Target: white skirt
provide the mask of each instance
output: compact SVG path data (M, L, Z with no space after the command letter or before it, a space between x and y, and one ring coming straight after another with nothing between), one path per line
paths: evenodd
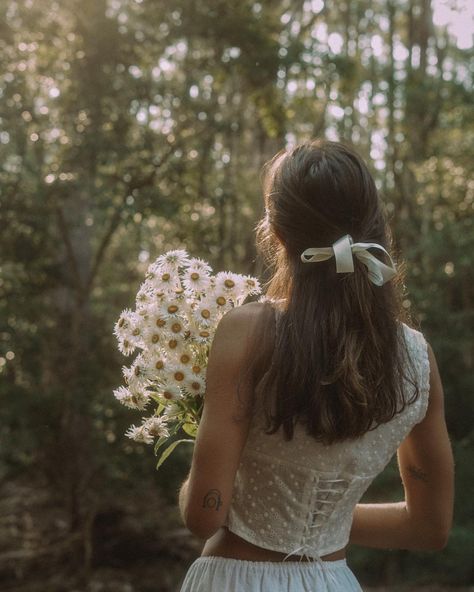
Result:
M242 560L215 556L203 556L198 558L190 565L179 592L362 592L360 585L344 559L333 561L285 561L279 562Z

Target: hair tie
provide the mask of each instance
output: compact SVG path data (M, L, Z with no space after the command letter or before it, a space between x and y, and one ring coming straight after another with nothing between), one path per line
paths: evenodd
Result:
M331 247L315 248L307 248L301 255L301 260L305 263L310 263L324 261L334 256L336 260L336 273L347 273L354 272L353 254L367 267L369 280L377 286L381 286L396 275L396 268L394 263L388 252L380 245L376 243L365 243L363 242L353 243L351 235L347 234L336 241L335 241ZM387 265L378 259L367 250L373 248L383 251L389 258L391 265Z

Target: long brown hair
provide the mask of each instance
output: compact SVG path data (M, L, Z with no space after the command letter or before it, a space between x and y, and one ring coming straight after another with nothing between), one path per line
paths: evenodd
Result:
M310 247L327 247L346 234L350 234L354 242L376 242L391 252L391 237L384 210L373 179L362 158L352 149L342 143L319 140L304 143L278 153L264 168L263 180L265 215L256 227L257 247L273 271L266 289L266 299L284 302L275 332L274 306L267 304L256 327L259 338L251 355L250 371L258 380L266 422L266 434L275 433L282 425L286 439L292 439L295 423L300 420L315 439L327 444L358 436L391 419L419 394L406 353L401 321L407 321L401 305L403 282L400 264L396 277L382 286L376 286L369 279L364 265L354 256L354 273L336 273L335 259L309 264L301 262L301 252ZM402 386L403 377L416 387L409 402ZM262 339L272 344L262 348Z

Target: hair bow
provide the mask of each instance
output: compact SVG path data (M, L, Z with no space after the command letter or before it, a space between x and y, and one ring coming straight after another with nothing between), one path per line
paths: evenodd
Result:
M334 256L336 260L336 273L345 273L354 272L353 254L367 267L369 280L377 286L381 286L396 275L396 268L394 263L388 252L380 245L376 243L365 243L363 242L353 243L351 235L347 234L334 242L331 247L315 248L308 248L301 255L301 260L305 263L320 262L328 259ZM389 258L391 265L387 265L378 259L367 250L373 248L383 251Z

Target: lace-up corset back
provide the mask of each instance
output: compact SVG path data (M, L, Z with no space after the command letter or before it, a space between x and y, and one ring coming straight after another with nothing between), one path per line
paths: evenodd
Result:
M328 445L321 444L306 434L302 424L296 424L293 440L285 442L281 430L269 436L263 432L264 419L261 412L255 412L236 477L230 509L225 524L230 530L256 545L291 555L296 554L317 558L345 547L348 542L354 508L370 484L389 462L399 445L414 425L424 417L427 408L429 385L429 367L426 341L421 333L402 324L406 339L408 354L412 358L420 393L419 398L391 420L366 433L360 438ZM410 382L405 382L404 389L414 389Z

